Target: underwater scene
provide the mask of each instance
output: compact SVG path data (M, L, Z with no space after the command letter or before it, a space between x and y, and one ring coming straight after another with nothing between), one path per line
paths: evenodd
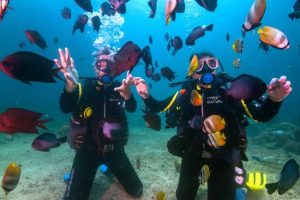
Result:
M128 200L132 199L149 200L245 200L300 200L299 164L300 160L300 79L300 0L111 0L0 0L0 174L2 181L0 199L13 200L86 200ZM209 96L213 87L218 87L217 96ZM93 120L102 118L96 125ZM196 87L188 90L186 85ZM223 102L234 102L230 106ZM89 134L95 129L96 135ZM77 136L76 127L80 127Z

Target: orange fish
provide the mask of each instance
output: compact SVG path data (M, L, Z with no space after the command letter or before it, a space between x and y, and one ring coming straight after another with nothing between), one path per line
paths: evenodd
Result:
M194 106L198 106L202 105L202 97L196 90L192 90L190 100L192 105Z
M208 143L211 147L215 147L216 148L224 146L226 143L226 138L224 134L225 133L223 133L219 131L217 131L217 132L209 134L208 135Z
M175 9L177 5L177 0L166 0L165 14L165 18L166 24L167 26L170 22L170 18L171 16L175 11Z
M258 33L261 41L266 44L274 47L280 49L288 49L290 46L287 36L281 31L275 28L268 26L264 26L264 27L259 29L257 33Z
M13 162L9 164L3 176L2 183L2 187L6 195L13 190L14 190L17 185L18 184L21 172L21 169L19 165L18 165L14 162Z
M255 0L251 7L243 25L242 26L242 32L244 35L246 31L249 31L254 29L261 25L260 21L261 21L264 15L266 8L266 0Z
M204 120L203 124L203 132L210 134L212 133L216 133L218 131L222 131L225 127L226 123L224 119L219 115L211 115Z

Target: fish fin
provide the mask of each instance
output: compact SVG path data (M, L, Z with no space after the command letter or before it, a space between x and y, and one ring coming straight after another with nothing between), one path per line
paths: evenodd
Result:
M211 24L207 26L206 29L208 31L212 31L213 29L213 24Z
M255 23L257 24L253 24L250 30L252 30L262 25L262 23Z
M295 18L295 13L291 13L287 16L292 20L296 19Z
M53 119L44 119L46 120L41 120L37 121L36 127L37 126L43 129L48 130L48 128L43 124L45 123L52 120Z
M176 53L178 51L175 49L173 49L172 53L173 57Z
M267 183L265 186L267 190L268 193L271 194L275 192L278 188L278 186L279 182L274 182L276 183Z
M259 28L257 32L258 34L262 34L263 33L263 29L261 28Z
M171 18L173 22L174 21L176 20L176 12L174 12L171 14Z
M64 136L58 139L60 143L65 143L67 140L67 136Z
M80 28L80 32L83 33L85 29L85 26L81 26Z

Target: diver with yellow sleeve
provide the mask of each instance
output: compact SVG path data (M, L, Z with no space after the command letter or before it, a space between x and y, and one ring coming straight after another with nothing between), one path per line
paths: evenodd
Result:
M202 167L207 165L209 169L210 175L208 179L208 200L234 200L236 189L243 186L245 181L245 172L242 164L242 160L247 160L245 153L247 145L247 139L245 131L245 127L248 125L247 116L259 122L266 122L275 116L278 112L282 101L292 90L290 82L283 76L279 79L273 79L268 86L258 78L245 74L233 79L223 72L218 74L217 69L223 68L218 60L213 54L205 52L193 54L190 60L190 65L186 80L180 83L183 88L165 100L159 101L150 95L146 82L141 77L135 77L133 82L136 86L137 92L143 99L147 107L155 112L165 111L167 127L172 128L177 127L177 134L170 139L167 145L170 153L182 158L180 177L176 193L177 200L191 200L195 199L200 183L198 178L201 172ZM264 93L267 93L267 97L262 97ZM180 85L175 83L172 86Z
M64 74L66 81L65 87L60 97L60 107L63 113L72 113L70 124L70 129L68 137L68 141L70 145L76 152L66 190L63 199L66 200L87 200L99 165L105 164L120 183L128 194L135 198L140 197L143 193L143 185L129 160L125 151L125 146L128 139L128 126L127 117L125 111L132 112L136 111L136 101L132 94L130 87L133 77L128 73L126 79L123 79L122 83L113 80L111 63L112 61L107 54L101 54L96 59L94 67L95 67L96 77L87 78L82 86L79 82L78 75L68 49L66 47L65 51L59 49L60 60L55 59L54 61Z

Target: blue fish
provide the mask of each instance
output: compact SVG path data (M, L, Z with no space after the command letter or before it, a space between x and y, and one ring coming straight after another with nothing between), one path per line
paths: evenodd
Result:
M294 186L299 177L299 165L294 159L290 159L284 166L280 173L280 178L278 182L270 183L266 184L266 187L269 194L271 194L278 190L278 194L281 195L283 194Z

